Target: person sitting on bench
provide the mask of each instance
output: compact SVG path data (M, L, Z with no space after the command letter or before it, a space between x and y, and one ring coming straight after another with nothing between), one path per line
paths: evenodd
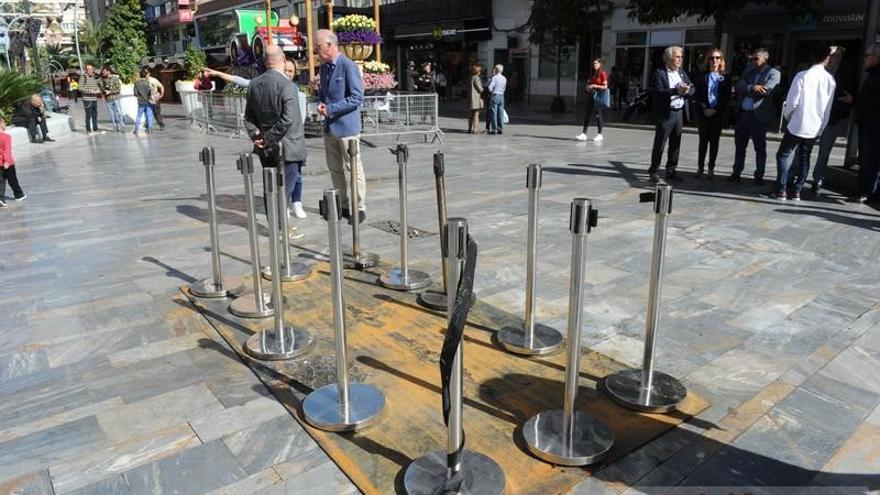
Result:
M48 136L48 130L46 122L46 115L42 99L39 94L33 94L29 100L23 102L16 111L13 117L13 123L18 126L27 128L30 141L32 143L52 142L54 140ZM38 125L41 131L41 138L38 139L37 130Z

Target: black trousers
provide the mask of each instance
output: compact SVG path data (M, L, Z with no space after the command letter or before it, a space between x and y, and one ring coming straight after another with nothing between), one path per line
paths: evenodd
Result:
M25 117L17 116L13 118L13 123L14 125L27 128L30 141L34 142L37 137L36 133L39 126L42 134L42 138L44 138L48 135L48 131L45 119L40 119L39 124L36 117L27 118Z
M15 198L19 198L25 195L17 178L15 165L8 168L4 168L0 167L0 197L5 196L5 187L7 182L8 182L13 192Z
M651 162L649 173L656 173L662 160L662 156L665 146L668 140L669 145L666 168L667 172L675 172L679 158L683 121L683 110L671 111L669 117L655 125L655 133L652 151Z
M164 119L161 113L161 103L154 103L153 106L153 110L154 118L156 122L161 128L165 127Z
M591 95L587 101L582 131L585 135L588 132L589 122L594 115L596 118L598 133L602 135L603 125L603 109L595 104L594 100Z
M880 132L880 128L859 126L859 133L858 137L859 155L858 194L863 197L869 197L876 200L880 194L878 190L878 182L880 182L880 143L877 139L878 132Z
M704 168L707 148L709 152L709 159L708 170L713 171L715 167L721 133L723 126L723 113L717 112L709 117L701 115L699 122L698 167L701 172Z
M90 101L84 100L85 119L86 127L86 132L98 131L97 112L97 101L95 100Z

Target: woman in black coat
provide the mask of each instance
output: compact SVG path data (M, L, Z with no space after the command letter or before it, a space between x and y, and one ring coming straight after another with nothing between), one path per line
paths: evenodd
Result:
M708 178L713 180L715 165L721 133L725 123L725 117L732 92L732 78L725 73L725 62L723 54L719 49L713 48L708 51L706 59L706 71L695 82L696 89L695 96L697 107L699 135L698 160L698 170L695 176L700 177L704 172L707 147L709 151Z

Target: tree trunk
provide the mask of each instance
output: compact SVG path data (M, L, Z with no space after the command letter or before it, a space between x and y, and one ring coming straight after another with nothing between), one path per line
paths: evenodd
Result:
M556 50L556 96L557 98L561 96L561 67L562 45L557 43Z

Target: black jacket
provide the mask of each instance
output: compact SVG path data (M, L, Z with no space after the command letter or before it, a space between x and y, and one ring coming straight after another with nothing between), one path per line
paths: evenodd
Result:
M671 97L678 94L677 88L670 88L666 68L665 66L653 72L649 82L649 89L652 95L652 103L651 116L656 123L660 123L668 119L671 113ZM683 96L685 100L683 108L685 122L689 119L688 99L692 98L695 90L692 86L688 93ZM683 83L690 85L691 81L684 70L678 70Z
M16 110L13 116L14 120L30 120L35 119L38 123L40 119L45 118L43 108L32 106L29 99L21 103L21 104Z
M695 82L695 92L694 97L698 107L697 109L701 115L704 110L709 108L708 92L709 90L709 73L705 72ZM732 77L728 74L721 74L723 79L719 82L718 97L715 108L718 113L723 113L727 110L732 94Z
M855 103L855 123L861 127L880 128L880 64L867 71L868 77L862 86L861 90Z
M830 124L834 124L849 117L852 110L852 103L847 103L837 99L844 96L848 93L855 98L856 90L851 79L847 74L845 67L839 67L834 77L836 84L830 119Z
M245 115L245 126L252 141L261 135L269 148L280 142L283 146L283 158L284 162L305 161L307 154L298 91L293 83L283 74L276 70L270 69L250 82L247 93Z

